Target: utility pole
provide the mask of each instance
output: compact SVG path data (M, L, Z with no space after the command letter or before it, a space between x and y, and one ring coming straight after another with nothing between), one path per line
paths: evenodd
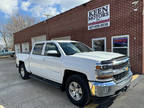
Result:
M48 14L47 14L42 14L47 17L48 20L52 15Z

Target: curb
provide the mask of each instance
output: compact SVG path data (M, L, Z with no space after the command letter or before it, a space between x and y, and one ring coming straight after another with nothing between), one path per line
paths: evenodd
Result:
M0 59L9 58L9 56L0 56Z

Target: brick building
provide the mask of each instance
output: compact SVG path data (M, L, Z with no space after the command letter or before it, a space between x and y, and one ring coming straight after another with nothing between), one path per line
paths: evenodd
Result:
M57 39L68 39L80 41L88 45L94 49L94 50L105 51L111 51L125 54L131 58L131 64L133 73L144 73L144 53L143 55L144 49L144 42L143 38L144 34L143 27L144 23L143 22L143 0L93 0L89 2L77 7L70 10L54 17L27 28L14 34L14 40L15 48L16 52L23 52L30 51L34 42L46 40Z

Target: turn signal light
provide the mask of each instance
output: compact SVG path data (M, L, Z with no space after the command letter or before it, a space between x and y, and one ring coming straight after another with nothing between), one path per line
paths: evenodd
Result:
M112 76L98 76L97 79L108 79L114 77Z
M96 68L97 69L101 69L101 66L97 65Z

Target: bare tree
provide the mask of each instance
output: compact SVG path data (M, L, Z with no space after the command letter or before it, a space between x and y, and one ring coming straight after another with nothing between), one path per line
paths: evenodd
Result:
M7 24L4 25L4 27L7 32L8 33L12 35L13 35L13 33L17 32L23 29L32 25L36 22L35 18L29 16L25 16L18 14L14 16L9 17L11 18L10 19Z
M3 28L3 24L1 22L0 27L0 44L2 44L6 47L8 47L8 40L7 42L8 37L6 33Z
M5 45L6 49L8 47L7 40L7 38L6 33L0 30L0 35L1 33L0 39Z
M31 17L27 15L23 16L25 15L16 14L16 15L11 16L6 24L3 24L0 30L1 38L2 38L4 42L6 47L10 47L13 48L13 33L17 32L21 30L30 26L31 26L36 23L36 19L33 17Z

